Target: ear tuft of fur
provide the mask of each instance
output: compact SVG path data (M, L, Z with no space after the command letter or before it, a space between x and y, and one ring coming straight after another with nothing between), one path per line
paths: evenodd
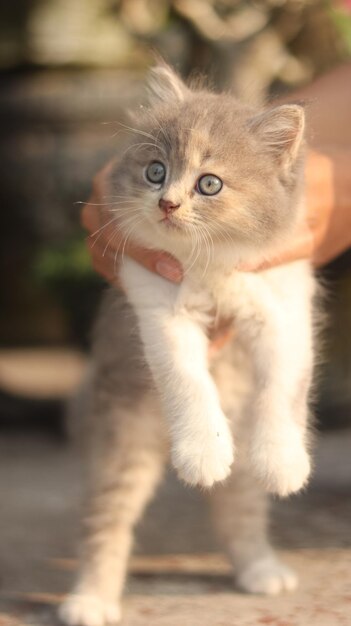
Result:
M150 72L147 85L149 97L151 104L162 102L167 102L176 101L180 102L184 100L188 91L188 89L179 76L167 64L163 64L153 67Z
M249 126L253 132L260 137L267 147L276 157L279 162L284 165L290 165L296 158L303 141L305 122L305 116L303 107L299 105L284 105L268 110L252 118L249 122Z

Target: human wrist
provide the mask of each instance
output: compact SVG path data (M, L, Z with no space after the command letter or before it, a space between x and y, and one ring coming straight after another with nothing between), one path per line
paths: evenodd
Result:
M307 196L316 196L316 192L319 190L324 202L331 202L337 205L342 209L351 209L351 147L347 148L334 145L329 145L309 149L307 154L306 173L306 190Z
M327 145L308 151L306 166L306 189L307 211L307 222L313 234L314 243L313 261L317 266L325 264L337 257L351 246L351 149L334 145Z

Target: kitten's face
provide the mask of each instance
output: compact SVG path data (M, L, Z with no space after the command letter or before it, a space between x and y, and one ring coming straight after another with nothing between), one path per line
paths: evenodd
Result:
M301 176L298 154L302 133L301 126L302 114L299 107L281 107L273 112L258 115L229 96L189 91L172 72L161 68L169 82L158 103L144 115L142 122L119 166L114 186L132 201L130 213L121 212L121 223L126 232L132 228L138 239L156 247L174 247L188 241L192 243L202 241L203 245L236 245L242 248L263 248L287 229L294 221L296 210L295 205ZM158 82L155 89L158 96L161 88Z

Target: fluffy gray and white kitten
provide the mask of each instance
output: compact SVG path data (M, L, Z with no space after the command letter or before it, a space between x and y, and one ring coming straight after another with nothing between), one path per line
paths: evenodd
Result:
M105 297L96 330L92 367L86 389L90 424L90 480L81 563L77 585L61 608L61 616L69 625L98 626L119 620L121 595L134 526L157 485L169 453L179 476L189 484L212 487L209 496L215 506L215 521L234 568L237 585L246 592L275 593L296 587L296 576L275 557L266 537L266 491L284 496L297 491L306 483L310 469L307 445L308 396L313 360L312 331L312 302L315 284L309 263L303 260L256 273L239 271L240 263L261 263L287 245L302 217L302 188L304 113L299 105L286 105L258 111L239 103L234 97L187 87L168 67L160 66L151 71L149 108L139 115L137 134L114 168L106 190L117 225L124 235L144 246L167 251L181 261L185 274L182 284L172 284L126 257L119 271L126 296L111 290ZM208 356L208 329L221 319L235 320L235 338L210 363Z

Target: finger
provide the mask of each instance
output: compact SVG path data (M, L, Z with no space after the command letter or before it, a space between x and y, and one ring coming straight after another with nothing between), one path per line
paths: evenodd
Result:
M99 274L106 280L111 284L121 286L117 271L114 270L114 264L109 260L102 256L99 252L95 252L91 257L94 270Z
M169 280L178 283L182 280L183 274L181 266L171 255L161 251L153 251L137 246L133 243L129 243L124 247L120 233L116 233L116 235L111 242L104 245L104 241L93 241L88 237L87 245L94 260L99 266L104 268L104 276L116 276L121 257L126 255L132 258L150 271L156 273Z
M158 274L172 282L179 283L183 277L183 272L181 266L177 260L166 252L160 251L153 251L136 246L131 243L126 250L127 254L136 261L141 264L150 271Z
M106 191L107 186L110 179L110 176L118 158L110 160L104 166L94 177L92 183L93 195L97 197L101 197Z
M183 277L182 267L175 258L163 251L154 251L138 246L132 242L128 242L124 243L123 237L119 231L112 227L107 226L103 233L101 231L95 236L89 237L87 244L90 251L94 256L99 255L106 258L106 263L110 263L111 266L116 265L116 259L121 256L127 255L142 265L151 272L157 273L163 277L173 282L180 283Z
M283 252L276 256L259 264L253 264L245 263L240 265L238 269L242 271L262 271L277 266L289 263L294 261L311 258L313 257L314 247L314 235L313 231L306 231L298 237L292 246Z
M90 203L94 202L93 197L83 206L80 217L82 226L89 232L92 233L98 229L101 224L101 219L97 207Z
M113 166L114 162L110 162L93 178L92 189L92 193L89 199L82 208L81 215L81 222L84 228L91 233L93 233L99 229L105 222L109 221L108 212L104 213L103 208L109 206L103 202L106 180Z
M176 283L182 282L183 274L182 267L175 258L163 251L150 250L137 245L130 241L126 241L116 224L116 219L107 215L104 211L100 211L95 200L101 187L101 177L106 174L107 168L94 179L95 193L82 209L81 218L82 224L90 234L87 244L94 261L104 268L103 277L114 275L118 257L126 255L132 258L150 271L156 273L169 280ZM98 260L98 256L104 257L104 261Z

